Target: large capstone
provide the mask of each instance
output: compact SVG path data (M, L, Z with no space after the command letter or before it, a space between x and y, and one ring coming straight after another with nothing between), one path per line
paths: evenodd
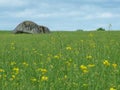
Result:
M43 33L49 33L50 31L48 27L40 25L38 25L35 23L31 21L25 21L21 23L13 30L13 33L17 34L20 33L28 33L32 34Z

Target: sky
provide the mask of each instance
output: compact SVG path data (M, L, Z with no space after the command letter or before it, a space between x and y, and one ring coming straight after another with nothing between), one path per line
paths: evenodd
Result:
M52 30L54 31L61 30L72 31L80 29L89 31L90 30L95 30L100 27L105 28L107 31L109 28L110 23L112 25L110 30L120 30L120 0L0 0L0 30L12 30L20 23L26 20L32 21L40 25L43 25L48 27L52 32Z

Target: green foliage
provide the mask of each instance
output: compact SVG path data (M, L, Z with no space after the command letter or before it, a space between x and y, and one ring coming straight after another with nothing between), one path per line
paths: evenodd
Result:
M101 27L96 30L98 31L105 31L105 29Z
M120 32L113 32L109 31L111 32L55 32L48 34L17 34L17 35L10 33L2 33L0 32L0 64L0 90L116 90L120 90L120 63L119 65L120 57L119 53L120 39Z

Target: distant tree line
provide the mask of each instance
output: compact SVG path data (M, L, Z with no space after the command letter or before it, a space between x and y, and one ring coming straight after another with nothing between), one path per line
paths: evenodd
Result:
M104 28L100 27L101 28L97 28L96 31L106 31ZM85 31L82 29L78 29L75 31Z

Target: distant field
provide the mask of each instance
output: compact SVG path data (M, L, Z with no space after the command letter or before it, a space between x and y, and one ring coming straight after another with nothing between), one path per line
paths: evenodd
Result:
M77 31L71 32L52 32L49 34L12 34L11 32L1 31L0 32L0 90L120 90L120 31L109 31L99 32L91 31L87 32L85 31L81 32Z

